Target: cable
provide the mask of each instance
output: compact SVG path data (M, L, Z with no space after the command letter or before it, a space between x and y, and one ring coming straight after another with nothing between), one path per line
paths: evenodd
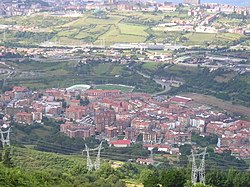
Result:
M38 145L42 146L42 149L46 149L52 152L55 152L55 150L59 152L68 154L72 154L72 152L80 152L81 150L73 148L66 147L61 145L51 143L39 140L38 142L40 142ZM133 155L118 153L111 152L113 153L107 152L105 152L101 154L101 156L102 158L102 155L116 157L121 157L121 156L130 158L134 159L136 157L145 158L149 158L146 156L141 155L137 155L131 154ZM206 157L206 160L212 159L215 161L220 161L229 163L231 164L225 165L224 163L224 166L229 167L233 167L242 168L246 168L244 164L240 163L236 164L231 162L227 160L222 159L215 157L208 156L210 157ZM222 163L218 163L221 165L222 165ZM48 148L49 146L50 148L50 149ZM46 146L47 148L44 147ZM51 145L48 145L49 144Z
M59 152L64 152L71 153L72 150L78 152L81 150L70 148L71 150L69 151L68 148L63 146L50 143L49 142L51 148L54 149L61 151ZM136 157L143 157L148 158L147 156L137 155L131 154L133 155L118 153L111 152L113 153L107 152L105 152L106 155L113 156L118 156L133 157L133 158ZM216 161L221 161L230 163L230 167L231 166L235 164L231 162L226 160L214 157L211 157L211 156L206 159L209 159L210 158ZM236 167L240 166L238 165L245 166L244 164L240 163L235 165ZM48 144L46 145L42 144L43 148L45 147L43 146L48 146ZM55 146L59 146L59 148L53 147ZM102 154L104 154L103 152Z

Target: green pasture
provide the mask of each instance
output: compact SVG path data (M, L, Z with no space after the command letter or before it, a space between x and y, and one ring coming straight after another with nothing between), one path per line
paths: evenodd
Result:
M145 62L142 66L143 68L148 70L153 71L157 69L162 63L156 62Z
M118 26L122 35L129 35L144 36L144 37L148 35L149 34L144 31L148 28L144 26L133 25L127 24L118 24Z

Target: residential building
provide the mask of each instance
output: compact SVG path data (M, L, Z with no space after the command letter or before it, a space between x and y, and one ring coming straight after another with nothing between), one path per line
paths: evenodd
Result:
M105 126L112 126L114 123L116 119L116 115L115 111L110 109L103 108L98 110L94 113L94 124L96 125L96 129L99 133L104 131L105 130Z
M33 115L30 113L22 112L18 112L15 116L15 118L16 122L25 124L29 124L29 125L33 123Z
M122 148L120 147L129 147L131 145L131 141L129 140L116 140L118 141L113 141L109 142L110 147L111 146L118 147Z

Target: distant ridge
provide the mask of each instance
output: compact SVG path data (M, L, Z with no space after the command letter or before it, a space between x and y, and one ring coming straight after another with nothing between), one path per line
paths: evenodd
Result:
M211 3L226 4L238 6L250 6L250 1L248 0L201 0L202 3ZM180 3L184 1L180 0L167 0L167 1L176 3ZM157 1L163 2L166 0L158 0Z

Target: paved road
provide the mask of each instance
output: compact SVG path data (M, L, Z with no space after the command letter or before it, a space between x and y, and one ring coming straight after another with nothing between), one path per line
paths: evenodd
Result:
M11 79L14 75L15 77L16 72L15 68L9 65L4 62L1 61L0 63L2 66L6 66L5 67L1 67L0 70L0 71L4 70L2 71L7 71L7 74L4 75L5 79Z
M161 95L166 93L171 90L171 88L170 83L163 81L162 80L157 78L153 78L153 80L154 80L156 84L160 84L164 90L153 94L151 95L154 96ZM148 79L152 78L148 75L144 73L137 70L135 70L131 67L128 68L131 69L133 71L134 71L139 74Z

